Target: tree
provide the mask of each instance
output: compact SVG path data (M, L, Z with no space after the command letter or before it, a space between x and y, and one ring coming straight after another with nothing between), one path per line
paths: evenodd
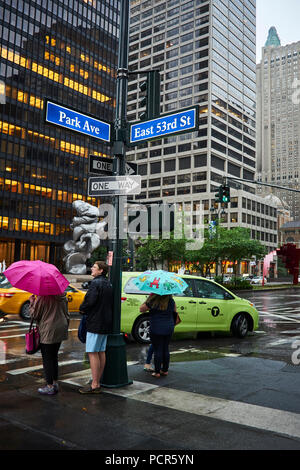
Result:
M149 235L147 239L141 239L141 246L137 250L137 261L139 265L139 269L143 270L151 268L157 269L159 262L163 265L166 261L168 270L170 269L170 263L176 261L184 262L186 253L186 243L188 240L184 239L174 239L174 235L172 232L169 239L153 239Z
M250 239L250 230L245 228L239 227L229 230L221 226L217 226L215 236L210 238L208 229L205 232L205 242L201 250L187 252L187 258L200 273L205 276L208 274L214 264L218 266L220 260L226 260L239 263L244 259L249 259L255 255L259 260L264 257L266 253L266 249L259 241Z

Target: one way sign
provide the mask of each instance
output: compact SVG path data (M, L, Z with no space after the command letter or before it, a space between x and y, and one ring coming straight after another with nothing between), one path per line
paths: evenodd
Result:
M119 195L140 194L141 190L141 176L137 175L133 176L126 175L128 176L116 176L90 177L88 181L88 196L100 196Z

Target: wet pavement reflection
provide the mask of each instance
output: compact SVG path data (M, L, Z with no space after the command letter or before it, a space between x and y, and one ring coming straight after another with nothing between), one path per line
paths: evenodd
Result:
M293 341L300 340L300 292L296 289L284 290L286 291L256 292L241 293L241 297L246 298L254 303L260 314L259 328L256 332L250 333L242 340L223 333L175 334L170 345L171 362L177 362L207 360L219 357L241 355L260 357L265 357L283 360L290 362ZM38 377L43 372L33 369L41 364L41 353L31 356L25 354L25 335L30 324L15 315L8 315L4 322L0 322L0 383L5 380L7 370L27 368L32 368L32 374ZM60 351L60 360L67 361L69 368L88 367L88 360L84 351L84 345L78 340L77 331L80 319L80 314L72 314L69 329L69 339L62 344ZM127 361L144 364L149 345L126 341Z

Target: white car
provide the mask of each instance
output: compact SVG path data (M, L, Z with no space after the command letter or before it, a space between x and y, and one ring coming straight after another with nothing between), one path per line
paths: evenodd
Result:
M253 284L262 284L263 278L262 276L255 276L251 279L250 283ZM267 281L266 276L264 279L264 283L268 282Z

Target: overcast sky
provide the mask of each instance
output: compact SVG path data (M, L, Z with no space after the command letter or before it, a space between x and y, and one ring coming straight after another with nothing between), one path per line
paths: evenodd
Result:
M268 35L268 31L271 26L275 26L277 30L282 46L293 42L300 41L300 0L256 0L257 10L257 63L259 63L261 58L261 49L265 43Z

